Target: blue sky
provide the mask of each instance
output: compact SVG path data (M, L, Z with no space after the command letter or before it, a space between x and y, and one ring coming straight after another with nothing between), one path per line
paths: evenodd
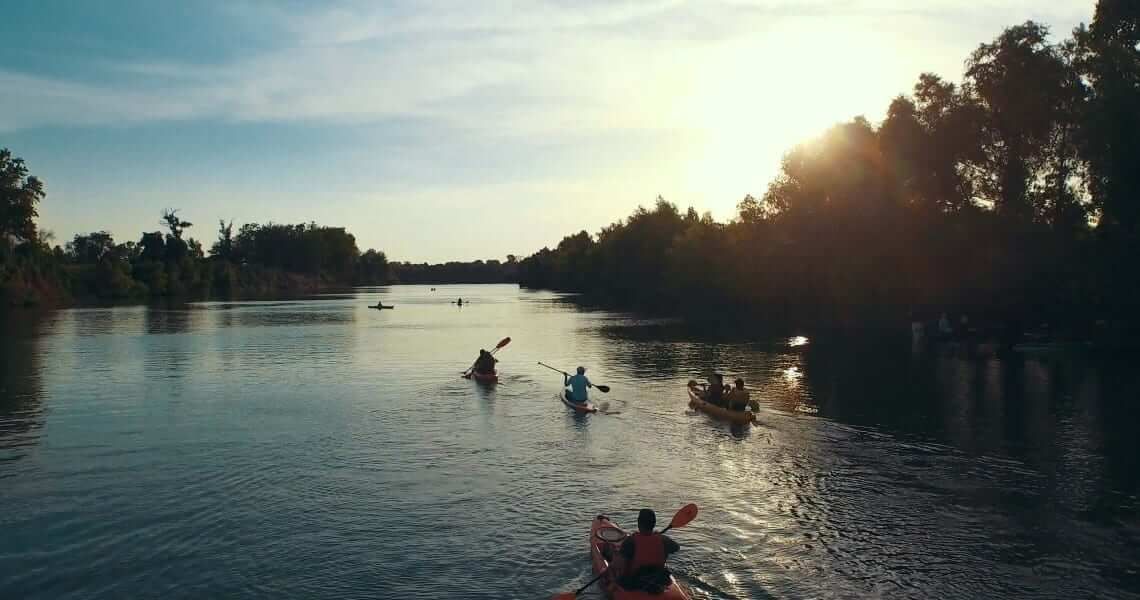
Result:
M11 0L0 23L0 145L9 148L46 182L49 194L41 208L41 224L64 242L77 232L109 229L121 242L157 228L162 208L179 207L199 239L213 240L218 218L243 222L309 222L348 226L362 248L376 247L398 260L433 261L525 255L581 228L593 232L659 195L726 219L744 194L762 194L786 150L835 122L861 114L878 121L892 96L909 90L922 70L957 80L968 52L1008 26L1031 18L1049 24L1059 36L1092 17L1094 0L922 0L738 0L714 2L593 0L532 2L171 0Z

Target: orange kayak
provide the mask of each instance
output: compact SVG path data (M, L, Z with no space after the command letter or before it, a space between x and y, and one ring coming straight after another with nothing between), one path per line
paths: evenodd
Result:
M462 376L467 379L472 379L484 383L497 383L499 378L498 377L497 372L486 374L472 371Z
M688 387L689 401L689 406L695 410L703 412L716 419L729 422L735 424L746 425L756 422L755 414L751 410L738 411L725 408L706 402L702 393L696 388Z
M562 402L562 403L575 410L576 412L584 414L594 413L598 412L596 406L588 402L582 403L577 403L571 402L567 396L566 389L559 393L559 398Z
M605 516L599 515L592 521L590 533L590 548L593 572L595 576L609 569L610 563L605 556L618 557L620 546L627 536L626 532L616 525ZM690 598L670 574L669 583L661 593L653 594L646 591L625 589L618 583L618 577L608 573L598 582L611 600L686 600Z

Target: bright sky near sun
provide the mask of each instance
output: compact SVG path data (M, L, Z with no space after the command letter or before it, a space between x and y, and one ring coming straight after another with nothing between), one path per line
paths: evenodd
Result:
M878 122L892 97L909 91L923 70L958 81L967 54L1009 25L1032 19L1049 24L1058 38L1093 16L1094 0L733 0L701 2L670 0L445 1L201 0L196 2L11 0L0 23L0 147L8 147L47 183L48 197L41 207L41 224L64 242L77 232L107 229L121 242L157 229L161 209L174 206L197 225L190 233L210 244L219 219L247 222L309 222L349 227L362 249L376 247L397 260L434 261L526 255L581 228L593 232L661 196L727 220L744 194L762 195L786 150L837 122L862 114Z

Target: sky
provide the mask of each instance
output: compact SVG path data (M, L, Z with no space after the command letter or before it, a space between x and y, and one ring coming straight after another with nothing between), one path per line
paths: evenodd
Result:
M596 231L658 197L728 220L745 194L762 195L786 151L837 123L861 114L877 123L893 96L909 92L922 71L959 81L967 54L1011 25L1031 19L1050 25L1058 38L1092 17L1095 0L708 0L549 0L544 2L319 0L106 0L9 0L0 23L0 141L47 184L39 222L63 243L77 233L107 229L121 242L158 229L161 210L173 207L196 226L187 232L210 245L219 221L309 223L348 227L362 249L383 249L391 259L432 262L525 256L578 230Z

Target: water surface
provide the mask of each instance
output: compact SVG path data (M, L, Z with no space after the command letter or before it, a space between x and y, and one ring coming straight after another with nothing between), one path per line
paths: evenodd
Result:
M658 509L662 522L687 501L701 505L699 518L674 536L684 547L671 566L698 598L1051 597L1135 598L1140 587L1136 368L1132 361L1043 353L998 359L952 348L912 350L905 344L776 339L708 339L672 325L614 313L581 310L557 295L502 286L407 286L281 302L211 302L165 307L90 308L3 316L0 361L0 598L242 597L313 598L544 598L588 581L587 528L592 515L603 513L628 526L643 505ZM738 431L685 410L684 383L710 368L745 377L761 403L761 426ZM536 365L539 360L569 369L583 363L594 381L610 385L610 415L574 416L554 399L561 378ZM489 388L458 378L478 351L509 335L514 341L500 353L502 384ZM379 297L395 311L369 310ZM460 309L449 302L460 296L472 302Z

